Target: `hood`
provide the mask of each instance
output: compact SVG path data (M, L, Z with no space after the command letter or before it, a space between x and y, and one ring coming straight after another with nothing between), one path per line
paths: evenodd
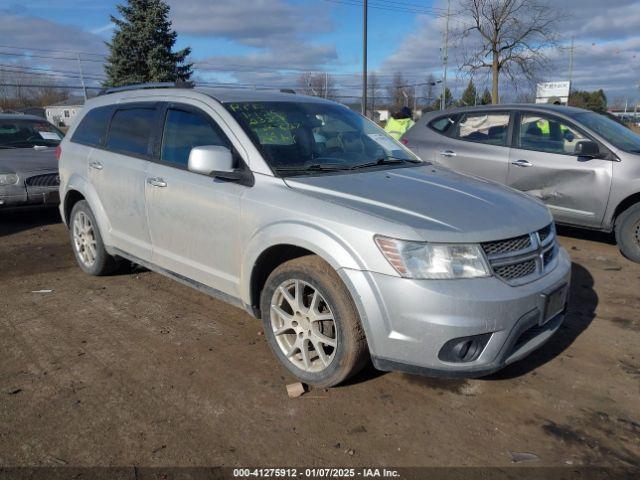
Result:
M521 193L497 184L429 165L418 167L413 167L345 174L287 178L286 183L292 188L337 204L412 228L426 241L443 242L482 242L514 237L543 228L553 220L549 212L543 204Z
M58 162L55 156L55 148L51 147L47 147L43 149L24 148L0 149L0 173L20 173L47 170L58 171Z

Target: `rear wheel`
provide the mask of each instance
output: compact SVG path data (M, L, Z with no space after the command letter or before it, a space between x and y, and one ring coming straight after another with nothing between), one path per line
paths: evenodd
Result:
M640 202L630 207L619 215L616 221L615 232L618 245L622 253L629 259L635 262L640 262Z
M118 267L119 262L116 258L108 254L104 247L100 233L94 216L88 204L85 200L81 200L74 205L70 215L69 221L71 242L76 259L82 270L91 275L95 276L108 274L114 272Z
M365 364L368 358L365 336L354 304L345 286L331 266L316 256L306 256L283 263L269 276L261 295L261 313L267 339L273 351L284 366L304 383L325 387L337 385L359 371Z

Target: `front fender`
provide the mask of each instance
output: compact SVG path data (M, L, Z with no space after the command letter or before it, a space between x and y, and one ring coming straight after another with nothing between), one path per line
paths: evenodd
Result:
M294 245L309 250L323 259L335 269L346 268L357 270L363 270L365 264L360 255L342 238L338 234L320 226L301 221L285 221L271 224L255 232L249 240L244 251L244 255L241 262L240 289L241 298L245 304L251 305L251 278L254 267L261 254L270 248L279 245Z
M64 192L64 196L61 202L61 210L66 223L69 220L64 217L70 192L75 191L79 192L85 199L89 205L96 219L101 237L108 252L112 244L111 237L111 226L106 213L92 184L88 182L85 178L77 174L72 174L67 183Z

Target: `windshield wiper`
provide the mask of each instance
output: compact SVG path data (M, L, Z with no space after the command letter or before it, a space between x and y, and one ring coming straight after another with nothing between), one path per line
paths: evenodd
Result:
M387 165L407 163L423 163L419 160L409 159L404 159L393 157L381 157L375 161L356 165L349 168L352 170L383 165Z
M332 171L349 170L351 167L335 164L312 164L304 166L280 167L276 167L276 171L291 172L323 171Z

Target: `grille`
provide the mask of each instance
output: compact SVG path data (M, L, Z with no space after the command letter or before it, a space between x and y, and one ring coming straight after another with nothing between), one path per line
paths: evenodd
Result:
M544 243L544 241L548 238L552 231L552 224L551 224L546 227L538 231L538 234L541 242Z
M494 267L494 271L497 275L506 280L512 280L524 277L530 275L536 271L536 264L535 260L528 260L528 261L506 265Z
M551 224L537 232L508 239L482 243L482 247L491 265L494 274L512 285L520 285L544 275L557 254L557 250L553 225Z
M543 258L544 265L547 266L553 259L555 255L556 251L555 247L553 247L545 252Z
M482 247L488 256L520 251L531 247L531 240L529 235L524 235L519 237L500 241L488 242L482 244Z
M43 175L34 176L30 177L25 180L25 185L33 187L50 187L59 186L60 182L58 174L47 174Z

